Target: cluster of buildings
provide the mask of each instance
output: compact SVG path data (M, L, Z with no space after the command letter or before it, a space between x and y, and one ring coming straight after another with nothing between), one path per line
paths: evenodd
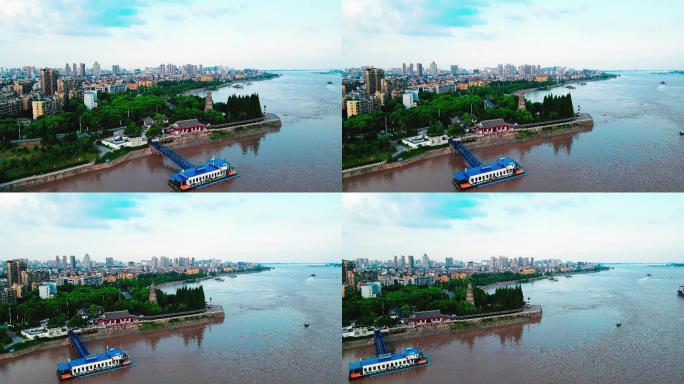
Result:
M394 256L391 260L381 261L362 258L354 260L343 260L342 265L342 292L343 296L353 291L359 291L364 298L371 298L380 295L384 286L403 285L411 285L426 286L441 282L447 282L451 279L465 279L476 273L495 273L510 272L523 274L546 273L559 273L592 270L598 265L594 263L563 261L556 259L537 260L533 257L511 257L499 256L478 262L456 260L452 257L446 257L443 263L429 258L428 254L423 254L420 258L409 255Z
M420 92L443 93L454 92L458 90L465 91L472 87L480 87L495 81L503 81L526 80L538 82L588 79L599 75L603 72L596 70L575 70L560 66L542 68L540 65L525 65L500 64L496 67L467 71L456 65L451 65L449 69L439 69L434 60L426 70L421 63L403 63L401 67L385 70L373 67L350 68L345 71L343 80L344 114L348 117L380 111L391 99L399 98L406 109L414 108L419 102L418 96Z
M0 267L0 273L7 278L0 278L0 304L13 305L26 296L27 292L34 291L43 299L52 298L57 292L57 287L64 285L87 285L98 286L104 283L113 283L120 279L133 279L140 274L155 273L176 272L190 275L204 273L235 272L254 268L257 264L242 262L227 262L216 259L202 260L196 260L190 257L171 258L162 256L139 262L125 262L115 261L112 257L107 257L104 263L92 260L90 255L86 254L80 259L73 255L69 256L56 256L54 260L48 261L29 261L25 259L6 260Z
M61 112L68 101L75 98L83 100L88 110L97 107L97 92L105 92L114 94L154 85L161 81L195 80L200 81L229 80L240 80L254 78L266 74L261 70L251 69L237 70L222 66L205 67L201 65L189 64L184 65L162 64L157 67L150 67L143 69L127 70L115 64L110 70L104 70L96 60L90 68L86 68L85 63L66 64L63 68L37 68L33 66L26 66L19 68L0 68L0 116L36 118Z

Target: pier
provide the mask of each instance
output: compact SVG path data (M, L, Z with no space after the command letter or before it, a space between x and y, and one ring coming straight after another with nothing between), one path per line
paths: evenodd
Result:
M163 155L167 157L175 163L182 169L191 169L196 168L195 165L174 151L170 148L161 144L159 141L151 140L149 144Z
M107 348L103 353L97 354L91 354L79 336L71 329L67 334L71 344L80 356L80 358L68 360L57 364L56 372L60 381L63 381L93 375L105 372L134 366L135 364L126 353L119 349L115 348Z
M472 168L476 168L482 165L481 161L473 154L468 150L458 141L449 138L449 143L452 147L454 149L455 153L459 153L465 160L468 165Z

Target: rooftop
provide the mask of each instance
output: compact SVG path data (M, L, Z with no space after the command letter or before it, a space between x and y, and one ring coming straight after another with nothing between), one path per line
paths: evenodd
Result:
M197 119L190 119L188 120L181 120L176 122L171 126L174 128L178 128L182 129L183 128L188 128L195 127L201 125L203 126L202 122L201 124Z
M85 364L104 361L110 359L115 356L124 355L124 352L119 349L115 348L108 348L104 353L92 355L87 356L82 358L72 359L67 362L62 362L57 364L58 371L69 371L71 368Z
M171 174L170 177L176 181L183 182L192 177L214 171L224 166L229 166L231 164L221 159L213 158L205 164L195 168L185 169L181 171Z
M470 177L499 170L504 169L509 166L513 165L514 166L518 164L515 161L509 158L504 157L497 160L496 162L478 167L464 170L464 171L454 173L453 175L455 180L462 181L467 181Z
M373 357L367 358L357 362L353 362L349 364L349 369L359 369L365 366L385 362L402 359L409 355L421 353L417 349L412 347L409 347L398 353L392 353Z
M123 311L119 311L105 312L105 313L103 317L104 320L113 320L130 317L131 315L128 310L121 310Z
M490 120L487 120L481 121L478 125L479 128L493 128L499 126L506 125L510 125L511 124L506 123L504 119L494 119Z
M440 311L441 310L431 310L427 311L416 311L413 317L415 319L423 319L430 318L439 317L443 316Z

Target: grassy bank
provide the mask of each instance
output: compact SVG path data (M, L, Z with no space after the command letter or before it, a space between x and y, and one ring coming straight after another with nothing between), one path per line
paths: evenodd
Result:
M124 156L129 153L142 149L147 148L149 145L142 145L144 146L132 147L126 147L116 150L108 152L104 155L100 157L96 160L96 163L107 163Z

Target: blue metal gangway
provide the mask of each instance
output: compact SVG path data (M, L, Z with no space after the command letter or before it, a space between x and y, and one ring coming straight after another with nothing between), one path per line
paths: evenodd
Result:
M380 330L375 330L374 333L374 340L376 351L377 356L388 354L386 348L382 334Z
M472 168L476 168L481 166L482 164L479 159L464 147L460 142L450 139L449 144L453 147L456 152L460 153L465 160L468 165Z
M189 169L196 168L194 164L187 160L177 153L170 148L161 144L157 141L150 141L149 144L171 160L175 163L182 169Z
M68 335L71 341L71 343L80 355L83 358L90 355L89 351L88 350L82 340L71 330L69 332L68 330Z

